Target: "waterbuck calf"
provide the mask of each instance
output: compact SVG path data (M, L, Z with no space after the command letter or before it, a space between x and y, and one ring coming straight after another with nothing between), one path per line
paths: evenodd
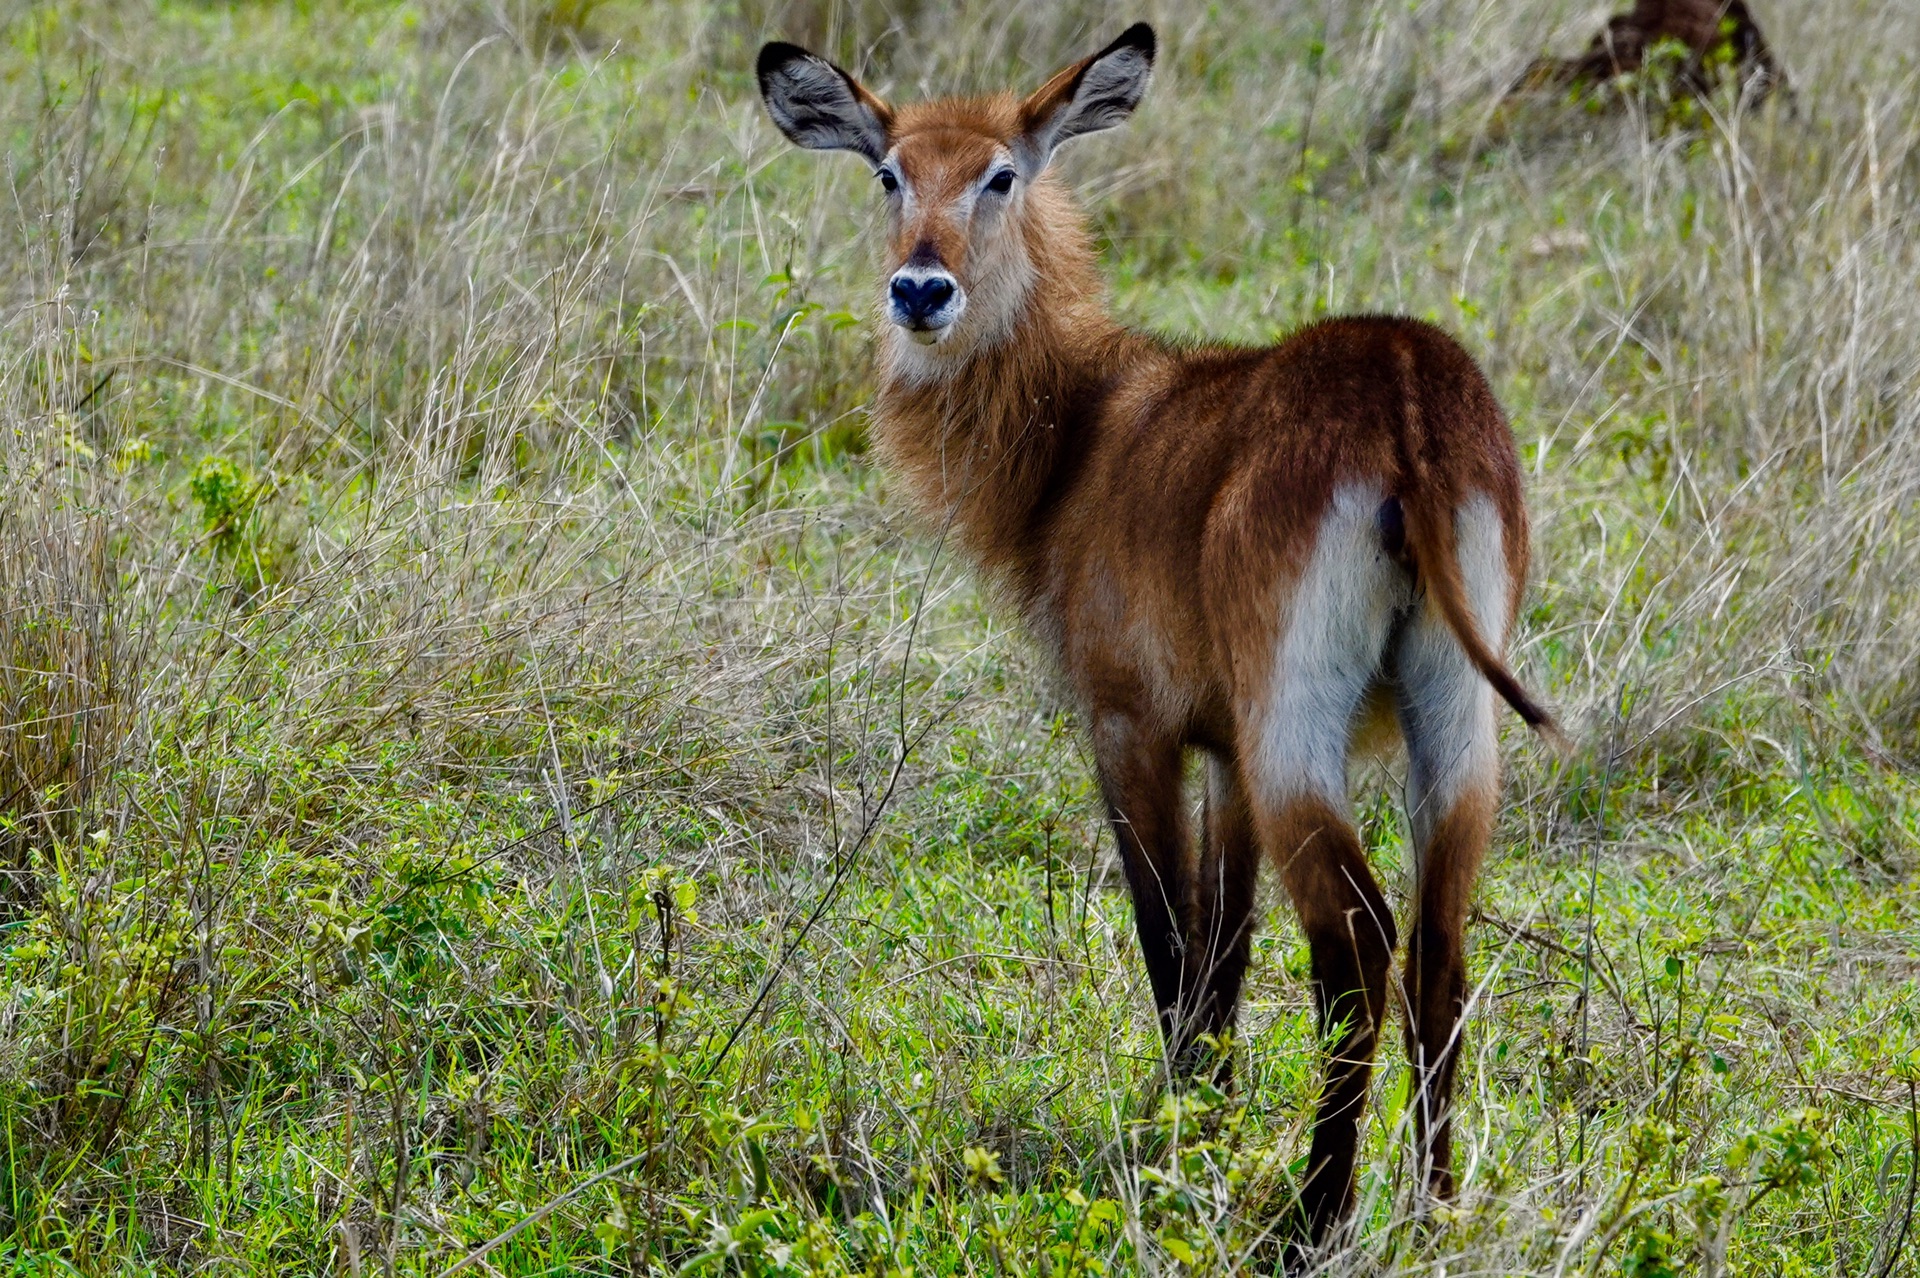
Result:
M760 89L773 122L800 147L855 152L872 166L889 212L873 441L933 520L950 525L1054 653L1083 710L1136 911L1140 941L1173 1068L1187 1074L1218 1067L1210 1054L1232 1025L1248 954L1256 868L1262 852L1276 865L1307 935L1320 1022L1334 1043L1313 1133L1300 1222L1319 1240L1349 1211L1359 1119L1387 1002L1397 927L1353 828L1347 780L1355 743L1398 730L1408 748L1407 801L1417 866L1405 979L1407 1043L1417 1071L1416 1134L1432 1190L1451 1191L1448 1113L1466 984L1461 937L1472 885L1490 836L1498 784L1495 690L1531 725L1552 729L1501 658L1527 569L1528 531L1515 445L1498 404L1473 360L1440 330L1405 318L1361 317L1320 322L1267 349L1178 344L1123 329L1108 314L1085 219L1047 164L1061 143L1127 120L1147 89L1156 40L1144 23L1024 98L1006 95L891 107L834 64L789 44L767 44L757 60ZM1195 850L1186 828L1182 762L1191 748L1207 756L1204 834Z

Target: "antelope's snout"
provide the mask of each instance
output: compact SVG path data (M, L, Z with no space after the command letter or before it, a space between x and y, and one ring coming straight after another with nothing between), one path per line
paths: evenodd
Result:
M938 341L955 323L965 307L965 294L952 274L940 265L909 264L896 271L890 279L888 292L890 317L917 342L930 345Z

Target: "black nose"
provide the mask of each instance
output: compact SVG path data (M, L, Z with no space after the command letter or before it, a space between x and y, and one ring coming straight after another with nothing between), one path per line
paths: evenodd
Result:
M955 291L953 282L946 277L914 278L902 275L892 279L890 290L895 305L908 321L919 321L936 312L952 297Z

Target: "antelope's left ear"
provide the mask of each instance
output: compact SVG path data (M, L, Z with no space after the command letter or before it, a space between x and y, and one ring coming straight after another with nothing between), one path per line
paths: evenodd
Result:
M1016 161L1029 179L1046 166L1055 148L1073 137L1118 126L1132 114L1147 89L1157 45L1154 32L1148 24L1136 23L1102 51L1059 72L1021 105L1022 135L1016 147Z
M772 120L788 139L803 148L853 151L877 166L886 154L893 113L890 107L835 64L795 45L775 41L762 47L757 62L757 76L762 98Z

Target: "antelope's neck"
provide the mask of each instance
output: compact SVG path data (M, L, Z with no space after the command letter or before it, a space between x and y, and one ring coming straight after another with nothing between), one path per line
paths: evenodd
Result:
M918 507L938 528L954 527L977 564L1030 601L1044 572L1045 522L1074 479L1078 461L1086 455L1130 337L1107 314L1097 292L1055 297L1044 281L1038 282L1022 320L1004 340L962 358L936 378L882 356L874 436L884 462L906 482Z

